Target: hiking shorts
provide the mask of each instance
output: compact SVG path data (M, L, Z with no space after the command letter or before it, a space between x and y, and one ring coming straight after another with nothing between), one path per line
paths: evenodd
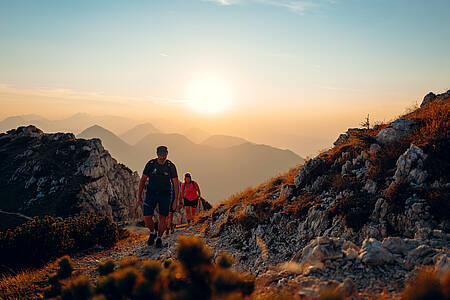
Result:
M159 214L163 216L168 216L169 214L169 208L171 201L171 196L170 191L166 192L160 192L148 191L147 190L145 199L143 205L143 215L146 216L153 216L154 212L155 209L158 204L159 208Z
M187 206L196 208L198 204L198 198L199 200L198 196L196 199L192 200L192 201L185 198L184 199L184 204L185 208Z

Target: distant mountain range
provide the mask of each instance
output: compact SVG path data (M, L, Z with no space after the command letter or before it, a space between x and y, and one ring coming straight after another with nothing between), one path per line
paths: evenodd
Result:
M224 135L214 135L209 137L201 143L202 145L214 147L219 148L224 148L241 145L241 144L248 143L248 141L242 138L232 136Z
M169 159L176 164L180 179L186 171L192 172L194 180L198 181L203 194L208 201L214 204L233 194L287 170L291 167L305 162L302 158L291 151L278 149L270 146L253 144L243 139L229 136L214 136L197 145L182 134L152 133L148 134L134 145L130 145L110 131L100 126L96 125L81 132L77 137L86 139L95 138L100 138L103 142L104 147L118 160L133 169L142 172L146 162L156 156L155 150L158 145L166 145L169 149ZM140 134L144 131L134 130ZM138 137L137 133L134 138Z
M46 132L71 132L77 134L88 127L98 124L117 133L122 133L123 131L138 125L137 121L123 117L106 115L102 116L94 116L84 113L77 113L70 117L58 120L50 120L38 115L23 115L10 117L0 121L0 132L6 132L7 130L14 129L20 126L33 125Z
M120 139L121 138L126 142L131 145L135 144L145 137L145 136L149 134L160 133L161 131L156 128L150 123L145 123L136 126L127 131L120 135Z

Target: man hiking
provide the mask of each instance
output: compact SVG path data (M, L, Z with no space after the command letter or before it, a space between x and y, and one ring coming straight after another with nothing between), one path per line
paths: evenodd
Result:
M155 243L156 248L162 248L162 237L167 225L167 218L169 214L171 199L171 181L174 188L174 193L177 200L179 196L179 182L176 167L171 161L167 159L168 151L166 146L159 146L157 149L157 158L149 161L146 165L139 183L138 198L138 205L142 205L145 224L150 231L150 235L147 243L151 246ZM157 233L154 225L153 214L157 204L159 207L159 219ZM145 200L142 202L142 191L148 179L147 190ZM174 201L171 209L176 210L178 201Z

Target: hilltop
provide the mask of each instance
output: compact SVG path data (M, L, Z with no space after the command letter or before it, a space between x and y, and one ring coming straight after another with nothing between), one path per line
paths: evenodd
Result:
M255 188L248 189L232 197L200 216L198 222L205 238L213 239L216 249L226 249L235 257L241 270L251 270L270 286L290 287L308 295L315 295L326 285L336 285L347 280L353 290L379 292L384 288L395 292L395 286L402 287L406 278L411 278L415 267L434 264L440 270L450 269L450 201L450 159L450 91L439 95L430 94L425 97L421 106L391 122L366 129L354 128L339 136L333 147L286 174L274 178Z
M135 205L139 176L124 165L118 163L104 148L99 139L84 140L75 138L72 133L63 133L47 134L33 126L26 126L0 134L0 209L9 215L9 219L2 217L1 228L9 227L10 223L14 224L26 221L26 217L49 215L61 217L82 213L96 213L109 216L116 221L135 220L141 217L140 213ZM21 220L9 220L15 216Z

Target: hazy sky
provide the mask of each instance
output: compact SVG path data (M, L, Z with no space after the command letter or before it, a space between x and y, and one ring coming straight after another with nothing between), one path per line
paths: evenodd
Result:
M79 112L121 115L141 120L157 116L216 133L232 134L282 146L283 142L275 142L277 135L314 136L328 143L348 127L356 127L369 112L374 120L389 120L423 97L429 91L441 92L450 88L450 1L312 0L216 0L114 1L110 0L64 1L0 0L0 118L19 114L36 113L53 119ZM213 97L211 108L204 102Z

